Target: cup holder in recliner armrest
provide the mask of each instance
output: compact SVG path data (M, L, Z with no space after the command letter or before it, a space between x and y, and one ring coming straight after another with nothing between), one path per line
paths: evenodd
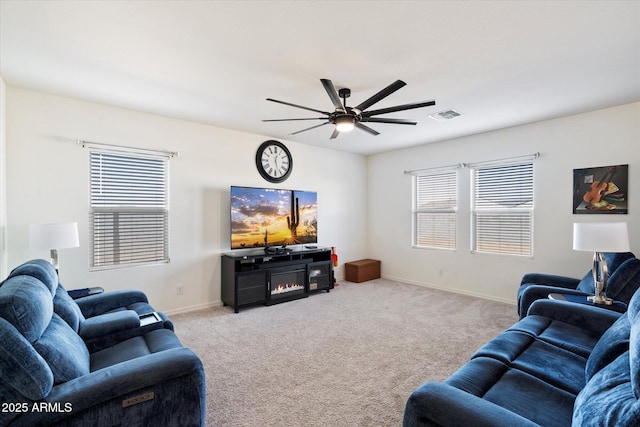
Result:
M140 321L140 327L143 327L152 324L160 322L164 321L163 320L157 312L150 312L152 313L148 313L139 315Z

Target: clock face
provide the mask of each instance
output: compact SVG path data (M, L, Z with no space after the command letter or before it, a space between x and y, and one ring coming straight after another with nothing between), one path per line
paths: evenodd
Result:
M288 178L292 170L293 162L291 154L287 148L281 142L270 140L261 144L256 153L256 165L259 172L263 178L270 182L278 183L282 182Z

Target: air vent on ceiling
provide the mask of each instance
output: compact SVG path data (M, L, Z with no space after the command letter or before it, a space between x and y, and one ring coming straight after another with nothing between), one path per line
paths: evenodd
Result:
M443 121L448 120L461 116L461 113L453 109L448 109L450 110L447 110L435 113L428 116L429 117L435 120L439 121Z

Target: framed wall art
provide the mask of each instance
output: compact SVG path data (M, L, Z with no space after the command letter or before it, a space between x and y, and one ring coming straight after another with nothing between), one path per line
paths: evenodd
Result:
M616 165L614 166L606 166L578 169L574 169L573 174L574 178L573 199L573 214L628 214L628 165Z

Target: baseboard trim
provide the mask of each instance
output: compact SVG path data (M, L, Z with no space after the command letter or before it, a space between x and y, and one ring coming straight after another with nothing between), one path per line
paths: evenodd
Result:
M479 293L471 292L439 286L424 282L420 282L409 280L404 278L382 275L381 277L385 279L419 286L457 294L460 294L484 299L504 303L515 306L516 302L514 301L487 295ZM221 300L213 302L189 306L167 311L162 311L168 316L202 310L222 306L223 304ZM336 282L344 281L344 278L336 278Z
M169 316L184 313L212 308L222 306L222 300L213 302L201 304L184 307L177 309L165 311L162 312Z
M382 275L382 278L395 281L419 286L443 291L453 293L475 297L484 299L492 301L500 302L515 306L517 305L515 301L508 299L498 298L484 294L466 291L458 289L453 289L446 287L435 285L428 283L409 280L405 278L400 278L386 275Z

